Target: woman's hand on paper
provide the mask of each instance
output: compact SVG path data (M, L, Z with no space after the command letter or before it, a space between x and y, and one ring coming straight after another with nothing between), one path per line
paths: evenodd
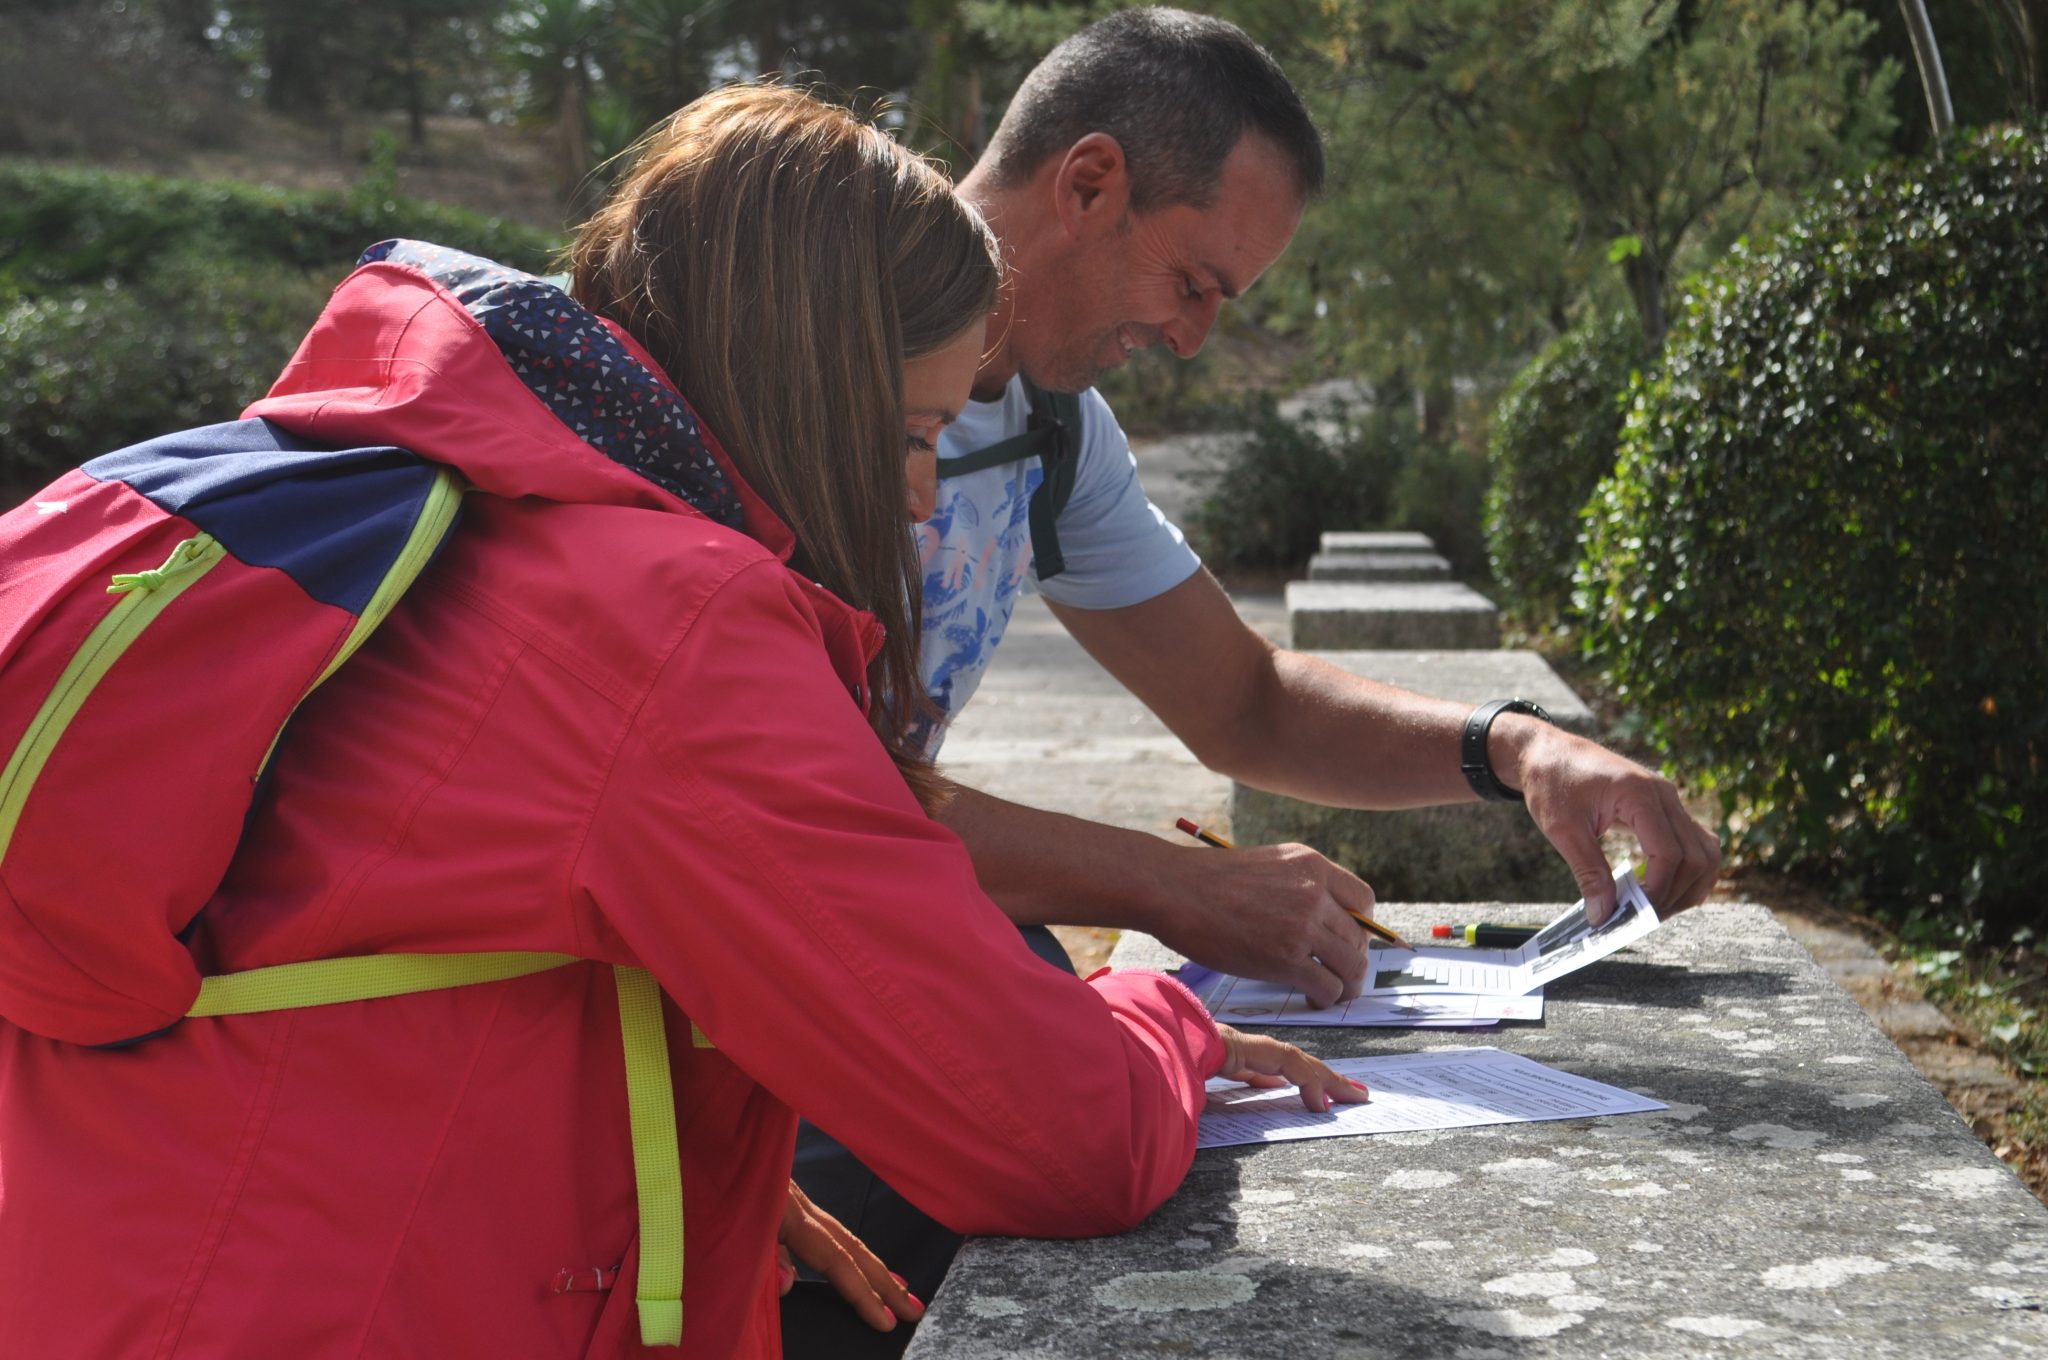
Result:
M879 1332L893 1331L899 1317L915 1322L923 1317L924 1305L854 1233L832 1216L816 1207L793 1181L789 1185L784 1217L778 1236L779 1293L786 1295L795 1282L797 1262L824 1275L864 1322Z
M1367 1086L1338 1073L1323 1062L1292 1045L1266 1035L1244 1033L1221 1023L1216 1027L1226 1046L1225 1061L1217 1076L1258 1087L1274 1088L1291 1085L1298 1087L1304 1107L1317 1113L1327 1112L1333 1103L1365 1103L1369 1098Z

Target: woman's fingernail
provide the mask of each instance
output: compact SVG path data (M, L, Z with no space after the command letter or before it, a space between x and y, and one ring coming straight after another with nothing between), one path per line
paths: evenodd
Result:
M1370 1090L1365 1083L1356 1079L1351 1078L1347 1078L1353 1086L1360 1090Z

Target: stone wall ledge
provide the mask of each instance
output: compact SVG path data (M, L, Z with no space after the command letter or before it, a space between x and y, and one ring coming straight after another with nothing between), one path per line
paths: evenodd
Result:
M1669 1102L1668 1111L1635 1116L1312 1141L1200 1152L1181 1191L1132 1234L1089 1241L974 1240L962 1254L911 1346L908 1360L1084 1360L1131 1355L1184 1355L1250 1360L1390 1360L1394 1357L1848 1357L1881 1360L2048 1354L2048 1213L1767 911L1753 904L1712 904L1676 918L1638 945L1551 987L1543 1023L1490 1030L1279 1030L1326 1058L1488 1044ZM1554 906L1387 904L1380 914L1411 935L1438 921L1548 919ZM1178 961L1156 941L1126 933L1114 963L1157 967Z

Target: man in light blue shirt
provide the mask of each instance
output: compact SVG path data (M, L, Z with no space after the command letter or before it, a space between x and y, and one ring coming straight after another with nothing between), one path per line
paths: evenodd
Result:
M1320 140L1297 94L1267 55L1227 22L1170 10L1131 10L1101 21L1064 42L1025 80L983 159L960 185L993 226L1011 264L971 403L940 443L941 464L1022 430L1029 407L1021 380L1083 395L1076 486L1057 524L1064 569L1036 585L1061 623L1210 767L1246 783L1329 805L1393 810L1479 798L1461 768L1461 738L1470 708L1373 683L1268 643L1242 621L1176 529L1145 498L1123 435L1092 382L1138 349L1162 343L1183 359L1200 350L1223 303L1245 292L1288 245L1323 176ZM969 845L985 888L1017 921L1140 928L1211 967L1297 986L1320 1004L1354 996L1365 971L1361 936L1346 909L1371 910L1370 888L1305 847L1248 847L1224 859L1156 837L1032 809L964 788L943 818ZM1612 908L1613 886L1599 834L1620 822L1643 843L1652 900L1679 911L1703 899L1718 872L1719 845L1684 809L1672 784L1638 765L1528 715L1499 715L1482 741L1497 785L1524 796L1531 815L1569 864L1597 919ZM1042 474L1035 459L942 479L937 512L917 533L925 568L924 672L931 697L949 719L970 698L1033 571L1027 504Z
M1228 22L1171 10L1129 10L1099 21L1062 44L1023 83L983 159L959 186L994 228L1010 265L970 404L940 442L941 464L1023 432L1030 407L1023 381L1082 396L1074 491L1056 523L1062 570L1036 580L1028 508L1044 474L1036 458L941 479L936 513L916 531L925 571L923 678L945 721L970 699L1028 582L1034 582L1061 623L1209 767L1249 784L1328 805L1391 810L1516 795L1571 867L1596 922L1613 911L1613 883L1598 838L1612 824L1633 829L1649 863L1645 886L1662 913L1697 905L1717 877L1719 845L1684 809L1672 784L1638 765L1526 714L1492 715L1477 737L1482 777L1467 778L1460 752L1471 709L1357 678L1306 655L1273 647L1243 622L1177 530L1145 499L1124 437L1093 382L1138 350L1162 343L1181 359L1199 352L1223 303L1246 292L1287 247L1324 176L1321 143L1299 96L1270 57ZM1229 855L1008 802L964 787L941 817L966 843L985 891L1020 925L1079 924L1141 929L1209 967L1296 987L1320 1005L1356 996L1365 972L1364 935L1348 913L1372 910L1369 886L1306 846L1246 846ZM798 1182L921 1291L936 1285L951 1246L928 1251L884 1188L808 1178L828 1160L814 1141L799 1155ZM850 1354L837 1340L786 1346L786 1354ZM942 747L944 721L927 728L927 750Z

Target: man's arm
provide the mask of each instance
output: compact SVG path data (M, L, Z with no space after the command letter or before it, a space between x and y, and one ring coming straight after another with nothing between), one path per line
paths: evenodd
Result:
M1276 648L1245 625L1214 578L1203 570L1160 596L1125 608L1095 611L1052 605L1055 614L1085 649L1161 718L1206 766L1253 786L1332 806L1387 810L1476 800L1460 771L1459 744L1469 705L1421 696L1348 674L1311 656ZM1612 910L1613 886L1599 838L1610 825L1626 825L1642 845L1648 865L1645 889L1666 915L1703 901L1718 873L1719 845L1687 812L1670 781L1595 744L1524 715L1502 715L1491 728L1487 751L1500 781L1524 794L1530 816L1567 861L1596 921Z

